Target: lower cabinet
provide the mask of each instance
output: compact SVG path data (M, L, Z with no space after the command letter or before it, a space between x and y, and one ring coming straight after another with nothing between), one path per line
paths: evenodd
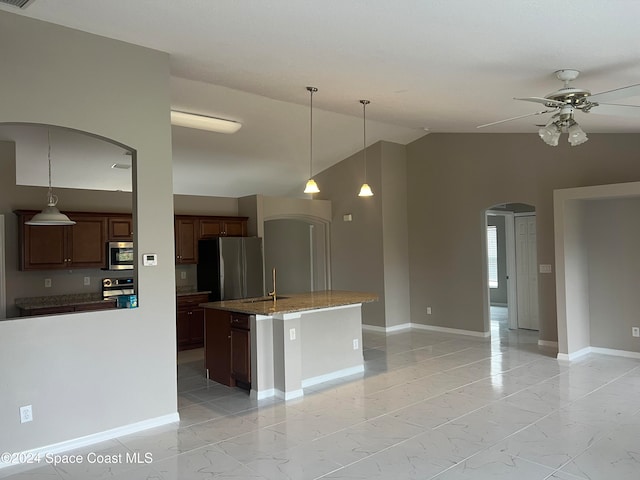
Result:
M251 387L251 366L250 319L249 315L211 309L206 309L205 314L206 335L205 344L205 363L210 379L219 383L232 387L237 386L248 389Z
M204 309L198 305L208 301L208 294L195 294L193 295L182 295L177 298L177 308L176 325L177 347L178 351L204 347Z

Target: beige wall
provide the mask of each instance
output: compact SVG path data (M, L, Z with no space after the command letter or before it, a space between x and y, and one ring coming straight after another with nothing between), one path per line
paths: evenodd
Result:
M640 238L640 226L636 220L636 212L640 204L640 182L623 183L556 190L554 194L555 239L557 271L558 325L559 358L572 359L588 352L590 347L636 352L640 351L638 339L630 336L631 327L638 326L637 315L638 304L636 284L638 258L637 245Z
M0 62L3 72L0 78L0 122L21 122L57 125L84 131L119 142L135 151L135 169L133 202L137 211L136 240L139 252L158 253L158 267L139 269L139 308L134 310L9 320L0 322L0 422L3 432L0 436L0 451L20 451L58 443L140 422L161 421L176 418L175 310L173 250L173 212L169 101L169 68L166 54L6 13L0 11L0 44L12 47L0 49ZM34 422L21 426L18 413L20 405L33 405ZM61 198L68 192L58 192Z
M485 222L482 212L492 205L514 202L525 203L535 206L537 217L537 250L539 263L554 264L553 189L569 187L624 182L640 179L640 164L637 160L640 136L617 134L590 134L588 144L573 148L564 142L557 147L548 147L534 134L432 134L407 145L407 158L411 310L412 321L433 325L475 331L486 330L482 314L486 293L483 288L483 257L481 237ZM539 275L540 339L554 342L557 338L555 282L553 275ZM427 305L433 306L433 314L427 318L424 314Z
M367 179L375 196L362 198L357 196L363 180L363 156L361 152L354 155L315 176L320 192L315 198L330 200L332 204L331 253L332 288L338 290L350 290L376 293L381 298L378 302L363 304L362 309L363 324L385 327L385 298L382 208L383 196L381 190L381 166L382 144L378 143L367 148ZM343 221L344 214L352 214L352 221L348 222Z
M406 155L406 147L401 145L382 141L381 171L382 188L379 193L382 197L382 227L384 271L385 327L390 327L407 323L410 319L409 282L408 267L409 263L408 238Z
M379 301L362 305L363 324L376 327L388 328L409 322L409 300L406 156L405 146L386 142L379 142L367 148L367 180L374 193L373 197L357 197L364 178L364 163L363 152L359 152L315 176L321 191L316 197L331 200L333 208L333 219L331 228L332 288L337 289L374 292L379 296ZM343 219L344 214L352 214L352 221L346 223Z

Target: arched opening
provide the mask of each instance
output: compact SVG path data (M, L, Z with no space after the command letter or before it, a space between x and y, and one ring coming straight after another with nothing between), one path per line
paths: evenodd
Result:
M90 133L61 126L31 123L0 123L0 161L3 173L0 191L1 214L4 215L5 236L0 248L8 260L0 272L0 313L9 318L33 314L44 315L80 312L115 304L115 298L102 305L105 278L130 278L133 286L137 285L137 272L132 248L128 254L131 258L131 265L124 270L109 270L108 253L111 226L126 224L127 241L134 242L135 232L133 190L136 150L113 140ZM30 211L39 212L46 206L49 181L49 157L51 161L51 186L58 199L57 208L66 213L71 212L82 220L72 226L40 226L26 227L22 223ZM69 296L87 304L82 307L73 306L73 310L40 308L36 311L33 307L37 302L54 305L58 297ZM137 293L137 288L131 286L126 293ZM66 263L57 263L56 257L61 257ZM31 249L27 258L26 247ZM118 214L109 217L108 213Z
M264 244L266 281L265 285L267 289L272 288L269 278L273 268L277 269L277 277L278 291L284 293L299 293L329 289L331 284L329 266L329 226L326 221L313 217L297 215L282 216L266 219L264 223Z
M484 212L485 222L483 232L485 259L485 273L483 283L487 298L485 313L485 325L491 333L492 340L503 341L519 333L537 338L539 329L538 306L538 274L535 206L523 203L506 203L492 206Z

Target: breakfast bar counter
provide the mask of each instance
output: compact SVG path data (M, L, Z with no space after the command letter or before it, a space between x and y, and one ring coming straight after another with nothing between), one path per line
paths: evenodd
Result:
M362 304L377 301L377 295L369 293L330 290L297 294L283 294L274 300L270 297L204 303L205 313L205 364L209 378L227 385L250 387L252 397L260 399L274 396L289 399L303 396L303 388L338 378L363 372L365 367L362 352L362 327L361 310Z

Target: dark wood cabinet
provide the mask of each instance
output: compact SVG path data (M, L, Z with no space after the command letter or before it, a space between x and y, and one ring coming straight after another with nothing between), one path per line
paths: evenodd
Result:
M107 217L84 214L68 214L77 224L69 226L33 226L24 224L37 212L19 212L19 232L21 249L20 262L20 270L29 270L64 269L81 268L104 268L106 264L106 251L105 246L107 235Z
M208 238L226 236L247 236L247 223L248 219L245 217L202 217L199 219L200 225L200 238Z
M205 316L204 309L198 305L208 301L208 294L194 294L192 295L182 295L177 297L176 326L177 347L178 351L196 348L202 348L204 345L204 324Z
M133 221L132 216L110 216L108 219L108 241L118 242L121 241L133 241Z
M175 216L175 242L176 264L193 264L197 263L198 244L199 237L198 233L198 218L183 216Z
M251 385L251 364L250 321L249 315L235 313L212 309L205 309L205 366L208 370L210 379L228 386L238 386L249 389Z
M77 224L72 226L30 226L24 224L38 211L16 210L19 220L20 270L38 270L88 268L106 268L106 241L133 241L133 220L132 215L124 213L64 212ZM175 215L175 264L198 264L198 241L203 238L227 236L247 236L248 217L199 216L195 215Z
M230 331L231 337L230 341L231 347L231 378L235 380L237 384L244 384L250 386L251 379L250 346L250 338L249 317L246 315L241 315L233 313L231 317L231 326Z

